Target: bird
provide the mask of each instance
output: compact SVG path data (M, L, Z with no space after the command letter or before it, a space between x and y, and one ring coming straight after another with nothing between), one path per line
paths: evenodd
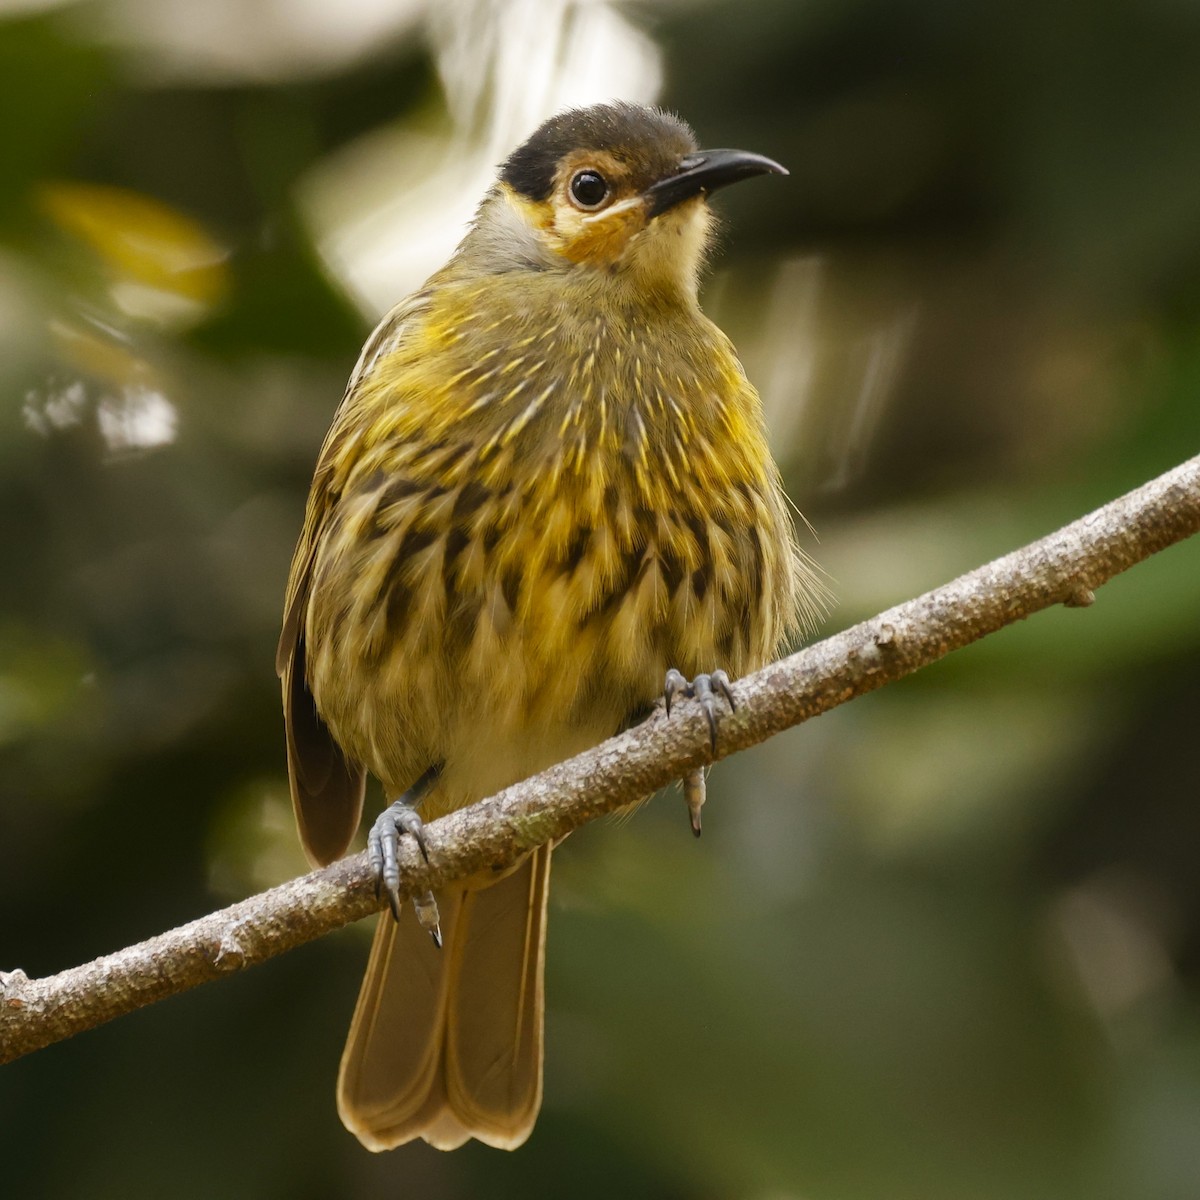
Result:
M512 1150L529 1138L542 1101L545 932L551 847L540 847L508 872L487 872L413 901L417 919L401 912L396 847L408 835L425 851L425 821L476 801L592 746L645 717L658 702L699 701L716 747L719 716L734 698L730 680L767 663L820 606L816 570L800 548L758 399L727 336L701 312L697 292L715 229L709 194L741 179L788 172L770 158L740 150L702 150L684 120L664 110L618 100L555 114L506 158L451 259L384 317L365 344L320 451L289 576L276 666L282 682L289 782L300 838L311 861L323 865L345 854L360 824L367 774L379 779L389 804L369 830L370 861L392 911L381 914L339 1072L337 1098L342 1123L373 1151L419 1139L444 1150L475 1140ZM698 834L705 777L694 771L684 783L693 828Z

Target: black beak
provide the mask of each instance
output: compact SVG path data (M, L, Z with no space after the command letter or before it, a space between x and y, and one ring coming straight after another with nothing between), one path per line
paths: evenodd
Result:
M649 202L649 215L653 217L700 193L708 194L724 186L761 174L789 174L784 167L770 159L754 153L732 149L701 150L682 159L677 172L651 185L644 194Z

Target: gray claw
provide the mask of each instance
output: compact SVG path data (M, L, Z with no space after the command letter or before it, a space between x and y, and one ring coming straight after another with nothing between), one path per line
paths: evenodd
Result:
M736 704L727 673L722 669L716 669L709 677L712 684L725 699L731 711L736 711Z
M437 949L442 949L443 941L440 926L440 916L435 898L432 892L426 892L420 896L414 898L414 907L418 921L422 928L429 933Z
M701 705L709 728L711 745L715 753L717 746L717 717L714 694L710 675L700 674L692 682L692 693Z
M429 863L429 858L426 839L424 831L424 823L414 809L407 805L403 805L399 802L392 806L395 811L393 819L397 830L407 833L414 838L425 862Z
M688 773L683 780L685 802L688 808L690 823L693 833L697 837L701 837L701 810L706 798L706 784L703 768Z
M681 672L673 667L666 672L664 687L664 700L666 715L670 716L673 701L680 696L686 696L691 695L691 686Z

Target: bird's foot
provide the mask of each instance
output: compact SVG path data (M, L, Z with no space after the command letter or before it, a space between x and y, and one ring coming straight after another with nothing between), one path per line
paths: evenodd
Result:
M673 668L666 672L664 687L664 703L668 717L674 701L681 697L698 699L704 712L710 734L712 749L716 750L718 726L717 695L724 697L731 711L737 709L726 671L718 669L709 674L699 674L690 683L681 672ZM704 768L697 768L686 775L683 780L684 796L688 811L691 829L696 837L701 836L701 810L706 798L706 788Z
M429 861L423 821L415 809L415 805L430 785L421 781L383 811L373 823L368 835L368 850L369 862L376 881L376 894L385 893L394 919L400 920L400 906L398 849L401 834L407 833L414 839L425 861ZM413 897L414 908L419 923L430 935L437 946L442 944L438 907L432 891Z
M690 683L683 674L674 667L666 672L664 687L664 699L666 714L670 715L673 702L680 697L693 698L699 701L704 712L709 729L712 749L716 750L717 743L718 719L716 700L717 694L724 697L731 711L736 710L736 704L732 693L728 676L724 670L719 669L707 674L698 674Z

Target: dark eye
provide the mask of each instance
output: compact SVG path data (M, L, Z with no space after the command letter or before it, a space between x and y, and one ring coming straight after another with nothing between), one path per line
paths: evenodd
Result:
M594 170L586 169L576 173L570 181L570 196L577 206L584 209L594 209L600 206L609 195L609 187L604 177Z

